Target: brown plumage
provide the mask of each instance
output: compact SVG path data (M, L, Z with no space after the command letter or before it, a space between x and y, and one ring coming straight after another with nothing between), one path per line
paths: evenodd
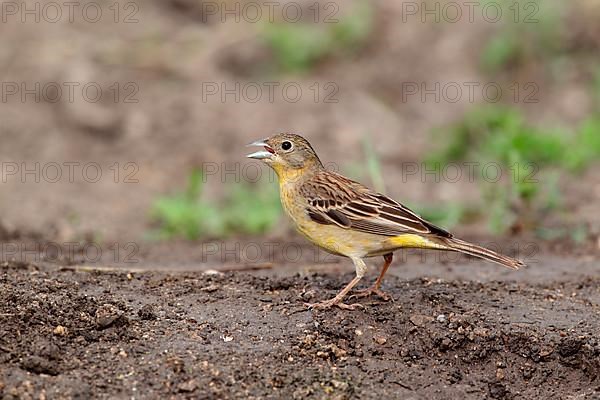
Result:
M327 224L336 223L339 227L370 233L388 236L395 236L406 233L435 234L444 237L453 237L450 233L428 222L401 204L380 193L371 190L359 183L332 172L322 169L299 187L299 193L308 200L309 204L307 211L310 217L318 223Z
M377 294L386 298L379 288L384 275L392 260L393 250L408 247L455 251L492 261L513 269L525 265L520 261L453 237L449 232L425 220L400 203L359 183L335 173L326 170L308 141L301 136L285 133L252 144L264 147L266 151L255 152L248 157L262 160L274 169L279 178L280 192L283 207L301 232L314 243L333 253L349 257L355 264L357 275L335 298L311 306L325 308L334 305L346 308L353 308L340 302L364 275L367 268L362 258L383 255L385 262L380 275L374 286L361 295Z

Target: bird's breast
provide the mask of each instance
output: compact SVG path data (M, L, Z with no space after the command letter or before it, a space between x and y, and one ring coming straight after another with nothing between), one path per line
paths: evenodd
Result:
M310 219L306 212L307 202L300 194L295 186L281 182L280 187L280 197L282 206L285 211L297 226L305 225Z
M378 251L382 249L382 243L385 238L375 235L342 228L334 224L329 225L317 223L309 217L307 211L308 201L301 196L295 189L285 185L280 185L280 195L283 208L292 220L298 231L310 241L331 253L351 257L355 256L362 257Z

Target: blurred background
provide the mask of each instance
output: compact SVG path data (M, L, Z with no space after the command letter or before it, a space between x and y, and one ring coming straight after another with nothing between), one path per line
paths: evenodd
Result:
M395 1L228 1L177 0L116 2L99 0L68 3L20 1L2 3L0 30L0 66L2 86L0 113L0 159L2 163L0 238L4 243L36 242L91 243L122 248L120 256L103 260L109 263L122 262L133 242L134 259L166 264L205 264L209 260L240 262L235 256L223 260L223 252L205 244L245 243L304 242L284 220L273 174L257 162L245 159L246 143L283 131L299 133L309 139L327 166L400 200L434 222L470 239L541 243L544 251L596 253L600 246L600 26L600 4L597 0ZM81 256L65 255L60 262L82 263Z

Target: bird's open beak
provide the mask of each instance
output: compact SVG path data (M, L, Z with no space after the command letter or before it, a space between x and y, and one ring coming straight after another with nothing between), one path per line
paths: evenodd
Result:
M246 146L260 146L264 147L265 151L258 151L247 155L246 157L254 159L262 160L265 159L271 159L274 153L275 153L273 149L267 144L265 139L257 141L256 141L249 144Z

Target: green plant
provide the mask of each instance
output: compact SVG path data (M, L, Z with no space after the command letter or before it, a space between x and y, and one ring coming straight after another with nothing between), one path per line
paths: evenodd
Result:
M363 150L369 176L375 190L381 193L385 193L385 185L381 168L380 162L377 154L374 150L371 140L365 136L363 139Z
M549 240L563 239L568 238L574 243L581 244L585 242L589 236L590 232L588 226L584 224L578 224L578 225L567 227L552 227L548 228L544 227L540 227L536 232L538 236L544 239Z
M256 188L251 187L247 184L236 184L231 187L230 195L221 211L226 222L226 233L260 234L269 231L277 222L281 213L280 201L276 185L267 185L263 184Z
M554 1L528 0L506 0L501 3L503 12L502 24L498 32L489 39L482 52L481 61L484 68L490 71L494 72L511 65L518 65L523 64L529 60L555 58L564 51L562 31L564 28L561 22L561 16L564 6L561 2Z
M352 51L364 44L372 29L373 17L373 7L370 1L362 0L355 3L355 7L350 14L346 16L337 23L332 24L330 34L333 48L345 51Z
M175 237L183 237L190 240L194 240L205 234L210 234L219 235L223 233L222 227L223 223L221 216L215 206L208 202L199 199L201 194L202 186L202 172L199 170L195 170L189 175L187 188L184 192L159 198L154 202L151 212L152 218L161 225L157 235L159 239L169 239Z
M557 169L575 172L582 171L594 162L600 160L600 118L591 118L586 121L574 133L555 129L542 129L528 124L517 110L497 106L475 109L464 116L463 120L447 129L435 132L439 137L442 132L446 137L446 144L431 155L427 160L432 168L439 168L449 162L471 159L476 159L483 163L497 163L509 177L499 182L490 183L480 179L486 212L489 216L490 229L497 233L506 231L510 227L516 225L527 228L535 228L539 215L547 210L558 207L561 203L558 185Z
M498 160L505 164L521 161L545 164L559 163L564 155L565 134L561 131L542 130L526 123L522 115L516 110L500 106L479 107L466 114L462 120L448 128L437 131L436 141L448 141L444 145L429 157L429 161L445 163L451 161L463 160L469 155L476 155L487 160Z
M310 69L314 63L328 53L331 47L330 38L326 31L322 29L307 25L301 24L279 23L266 24L263 33L264 37L272 51L281 69L287 72L302 72Z
M586 120L579 129L574 141L574 145L569 147L569 151L564 151L564 165L574 171L579 172L583 170L591 163L600 159L600 116L596 115Z
M182 237L189 240L195 240L202 237L226 237L236 233L249 234L256 234L265 232L272 228L278 220L280 212L277 192L273 190L272 186L255 188L245 183L232 184L229 189L229 195L219 204L213 201L205 200L202 195L203 183L203 175L201 170L193 170L189 177L187 187L184 192L162 197L156 200L151 209L151 218L160 226L153 236L162 239L169 239L177 237Z
M360 0L349 14L334 23L324 23L320 24L295 22L275 22L266 24L261 32L263 39L271 50L280 68L286 72L304 72L312 68L315 63L335 53L349 53L360 47L366 40L371 31L373 14L371 2L364 0Z

